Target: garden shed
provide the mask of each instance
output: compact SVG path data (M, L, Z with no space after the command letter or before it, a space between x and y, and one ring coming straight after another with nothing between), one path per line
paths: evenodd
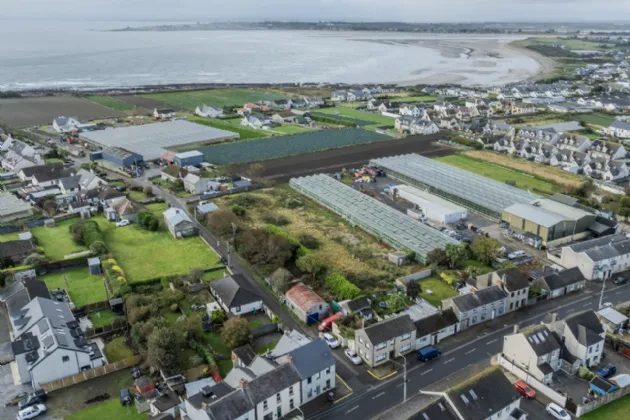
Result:
M98 257L94 257L92 258L88 258L87 263L88 261L88 266L90 275L98 275L102 274L101 263L100 259Z

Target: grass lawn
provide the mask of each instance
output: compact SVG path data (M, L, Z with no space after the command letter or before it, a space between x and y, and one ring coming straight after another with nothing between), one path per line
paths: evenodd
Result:
M111 109L122 111L130 110L135 109L135 105L130 104L117 99L113 98L109 96L88 96L87 99L93 102Z
M210 282L210 281L223 278L227 275L229 275L229 272L225 269L223 270L217 270L209 272L204 273L202 280L206 283Z
M214 332L208 332L204 333L204 342L211 347L215 352L222 356L222 360L217 360L217 364L219 368L222 378L232 369L233 365L231 358L231 353L230 349L226 346L221 337L220 333Z
M320 109L316 111L319 113L344 116L361 120L371 121L379 125L393 125L395 121L393 118L386 117L375 113L371 113L366 111L360 111L342 107L335 107L331 108Z
M249 328L252 329L260 327L264 325L260 320L259 320L256 319L249 322Z
M116 337L107 343L105 347L105 354L109 363L112 363L133 356L133 352L125 345L125 341L124 337Z
M597 114L588 114L584 115L580 115L579 119L587 123L603 127L608 127L614 121L613 117L607 115Z
M84 251L85 247L75 244L69 231L69 226L79 221L79 218L75 218L56 223L55 228L49 228L43 226L34 228L30 231L38 240L39 244L43 249L46 256L54 261L63 260L65 255L71 254L77 252Z
M195 123L233 132L239 134L241 140L247 139L264 138L271 136L269 132L262 130L257 130L242 126L239 120L228 120L230 121L190 116L188 120Z
M119 228L108 222L103 218L99 218L99 223L104 234L105 240L109 250L115 257L126 274L128 281L136 282L154 278L187 273L194 267L207 268L217 266L221 259L208 248L204 242L198 237L187 238L178 240L174 239L168 231L164 230L152 232L141 229L135 225Z
M409 97L398 97L389 99L390 102L428 102L435 101L437 97L431 96L413 96Z
M22 232L12 232L14 233L4 234L0 235L0 242L5 242L9 241L18 240L19 239L18 234Z
M489 273L493 271L495 271L495 269L478 261L474 260L464 260L462 263L462 267L465 269L470 267L474 267L475 268L479 271L480 275Z
M119 180L108 181L108 185L112 187L121 187L126 185L123 181Z
M163 212L167 210L169 207L167 203L163 202L159 203L152 203L145 205L145 206L149 212L150 211L157 215L161 217Z
M178 323L179 318L183 316L182 312L178 310L178 311L174 312L169 309L171 308L166 308L165 310L161 312L161 314L165 319L167 321L169 325L173 326Z
M432 276L418 281L422 290L421 297L434 306L439 308L443 299L444 299L458 295L456 291L446 283L436 276ZM428 295L427 290L430 290L432 293Z
M280 340L276 340L271 342L264 345L258 346L254 349L257 354L262 354L270 350L274 349L277 345L279 341Z
M514 181L517 187L526 190L537 190L537 192L543 192L549 194L553 193L554 184L540 179L537 179L530 175L519 171L513 170L476 159L460 154L456 154L437 158L436 160L489 178L501 182L510 181Z
M609 420L626 420L630 415L630 396L627 395L619 399L603 406L580 417L585 420L598 420L602 419Z
M282 95L266 92L259 90L239 88L228 88L224 89L215 89L195 91L190 91L148 94L143 96L166 104L183 108L194 111L196 107L202 104L221 107L226 106L242 106L246 103L264 100L284 99L288 95Z
M280 133L285 134L296 134L308 132L317 131L317 130L312 128L299 126L297 125L284 125L282 126L273 128L271 131Z
M50 273L40 277L45 281L49 289L60 288L67 289L64 277L67 277L69 285L69 293L73 303L78 307L89 304L103 301L107 299L104 283L102 277L89 275L88 267L68 270L64 272Z
M141 201L147 199L148 197L144 192L140 191L129 190L128 193L129 199L137 201Z
M92 312L89 314L89 318L92 323L93 327L96 328L109 325L116 319L121 316L116 314L109 310L102 310L100 311Z
M363 102L341 102L336 104L336 106L338 106L350 108L355 109L365 105L365 103Z
M57 158L48 158L44 160L46 161L44 162L49 163L63 163L65 162L61 159Z
M147 420L149 415L145 413L139 414L134 404L122 406L116 394L113 397L106 401L92 406L83 410L74 413L66 417L66 420L109 420L114 419L123 420Z
M570 50L604 50L604 45L611 45L590 41L585 41L578 39L565 39L548 37L543 37L539 38L532 38L515 42L516 46L524 47L534 45L545 45L558 44L563 45Z

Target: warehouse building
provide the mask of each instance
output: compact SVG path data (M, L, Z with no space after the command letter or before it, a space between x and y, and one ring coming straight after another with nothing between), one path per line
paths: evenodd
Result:
M129 167L137 164L143 162L143 156L118 147L112 147L104 149L100 152L102 159L112 162L123 167Z
M448 244L458 244L457 241L426 225L418 222L398 211L377 200L323 174L306 177L292 178L289 182L291 187L343 217L351 223L358 226L399 250L404 251L414 251L416 259L424 263L428 253L437 248L443 248Z
M532 204L517 203L507 208L502 212L502 220L511 231L524 234L529 233L539 237L542 245L546 247L555 246L592 236L591 227L595 226L597 216L585 210L567 205L550 199L541 199Z
M173 157L173 162L180 167L193 166L200 164L204 161L204 155L200 152L195 150L193 151L189 151L175 154Z
M465 208L443 199L437 196L410 186L404 185L399 185L391 188L395 196L402 198L421 210L425 217L431 220L446 224L453 224L467 217L467 211Z
M158 122L149 124L107 129L83 133L82 137L104 148L113 147L119 147L142 156L149 161L160 159L164 153L170 149L181 146L203 143L216 143L240 138L239 134L181 120Z
M465 207L469 210L486 216L494 220L499 220L504 209L514 204L521 203L529 204L543 197L484 177L416 154L409 154L371 160L370 165L382 169L390 176L411 185L427 191L442 198Z

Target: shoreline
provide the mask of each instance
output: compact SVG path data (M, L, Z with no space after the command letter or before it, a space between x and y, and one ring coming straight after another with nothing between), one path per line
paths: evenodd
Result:
M514 41L509 43L503 44L503 48L509 51L523 55L533 59L539 64L539 68L535 75L529 77L523 80L523 82L534 82L553 72L558 65L556 61L549 57L544 56L541 54L532 50L514 45Z

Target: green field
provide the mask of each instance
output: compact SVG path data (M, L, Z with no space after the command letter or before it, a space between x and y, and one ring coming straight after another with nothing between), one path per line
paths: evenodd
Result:
M105 301L107 297L102 276L94 276L90 275L86 266L85 268L80 268L63 271L65 272L52 273L41 276L41 280L45 281L49 289L57 289L55 288L67 289L65 278L67 278L69 286L69 294L71 299L75 306L80 307L88 304Z
M63 260L65 255L71 254L77 252L84 251L85 248L77 244L72 240L72 236L69 231L69 226L79 221L79 218L75 218L56 223L56 226L52 228L42 226L34 228L31 231L38 241L38 246L42 247L46 256L52 261Z
M46 161L44 162L49 163L63 163L65 162L61 159L57 158L48 158L44 160Z
M580 418L584 420L627 420L630 416L630 396L626 395L626 396L598 408L597 409L582 416Z
M312 128L295 125L283 125L283 126L272 128L274 129L270 130L276 133L287 134L297 134L310 132L317 131L317 130Z
M421 294L418 296L424 299L432 305L439 308L443 299L455 296L458 294L453 288L436 276L432 276L418 281L422 290ZM431 294L427 293L430 289Z
M457 167L486 177L501 182L510 181L514 181L517 187L522 189L529 190L535 189L548 194L552 194L553 190L554 184L543 180L537 179L530 175L486 162L463 155L458 154L436 158L438 161L452 165Z
M333 115L332 116L338 115L365 121L371 121L377 125L393 125L395 121L393 118L386 117L378 114L346 108L340 107L329 108L319 109L317 112L319 113Z
M106 245L124 271L128 280L132 282L136 282L155 278L188 273L191 268L198 267L204 269L220 265L220 258L208 248L204 242L198 237L187 238L178 240L174 239L167 230L152 232L144 230L135 225L119 228L102 218L97 218L105 239Z
M115 110L123 111L135 109L134 105L127 103L109 96L89 96L86 98L90 101Z
M615 119L611 116L600 114L586 114L579 117L580 120L585 122L591 124L603 127L609 127Z
M566 39L547 37L541 37L539 38L531 38L524 40L515 42L516 45L520 47L525 47L535 45L545 45L558 44L563 45L570 50L585 50L602 51L606 50L605 45L608 45L602 43L589 41L585 41L578 39Z
M102 310L100 311L92 312L89 314L89 318L92 323L93 328L96 328L111 325L114 320L120 317L120 315L115 314L110 310Z
M190 91L166 93L161 93L142 95L148 98L162 102L168 105L179 107L194 111L196 107L203 104L222 107L225 106L242 106L246 103L251 102L257 102L263 100L273 100L286 98L286 96L252 89L231 88L225 89L216 89L196 91Z
M240 135L240 139L248 139L265 138L270 136L270 133L263 130L256 130L240 125L240 120L222 120L199 117L189 117L187 120L200 124L237 133Z
M137 201L142 201L147 199L149 197L142 191L129 190L127 194L129 199Z
M0 242L5 242L9 241L18 240L19 239L18 234L21 232L13 232L15 233L4 234L0 235Z
M146 205L147 210L150 211L160 217L162 217L163 212L167 210L169 207L167 203L163 202L159 203L151 203Z
M436 100L436 97L432 96L412 96L410 97L398 97L389 99L390 102L411 102L409 103L416 102L431 102Z
M134 404L125 406L121 405L118 397L115 394L113 397L106 401L89 407L65 417L66 420L109 420L113 419L122 420L148 420L148 414L138 412Z

